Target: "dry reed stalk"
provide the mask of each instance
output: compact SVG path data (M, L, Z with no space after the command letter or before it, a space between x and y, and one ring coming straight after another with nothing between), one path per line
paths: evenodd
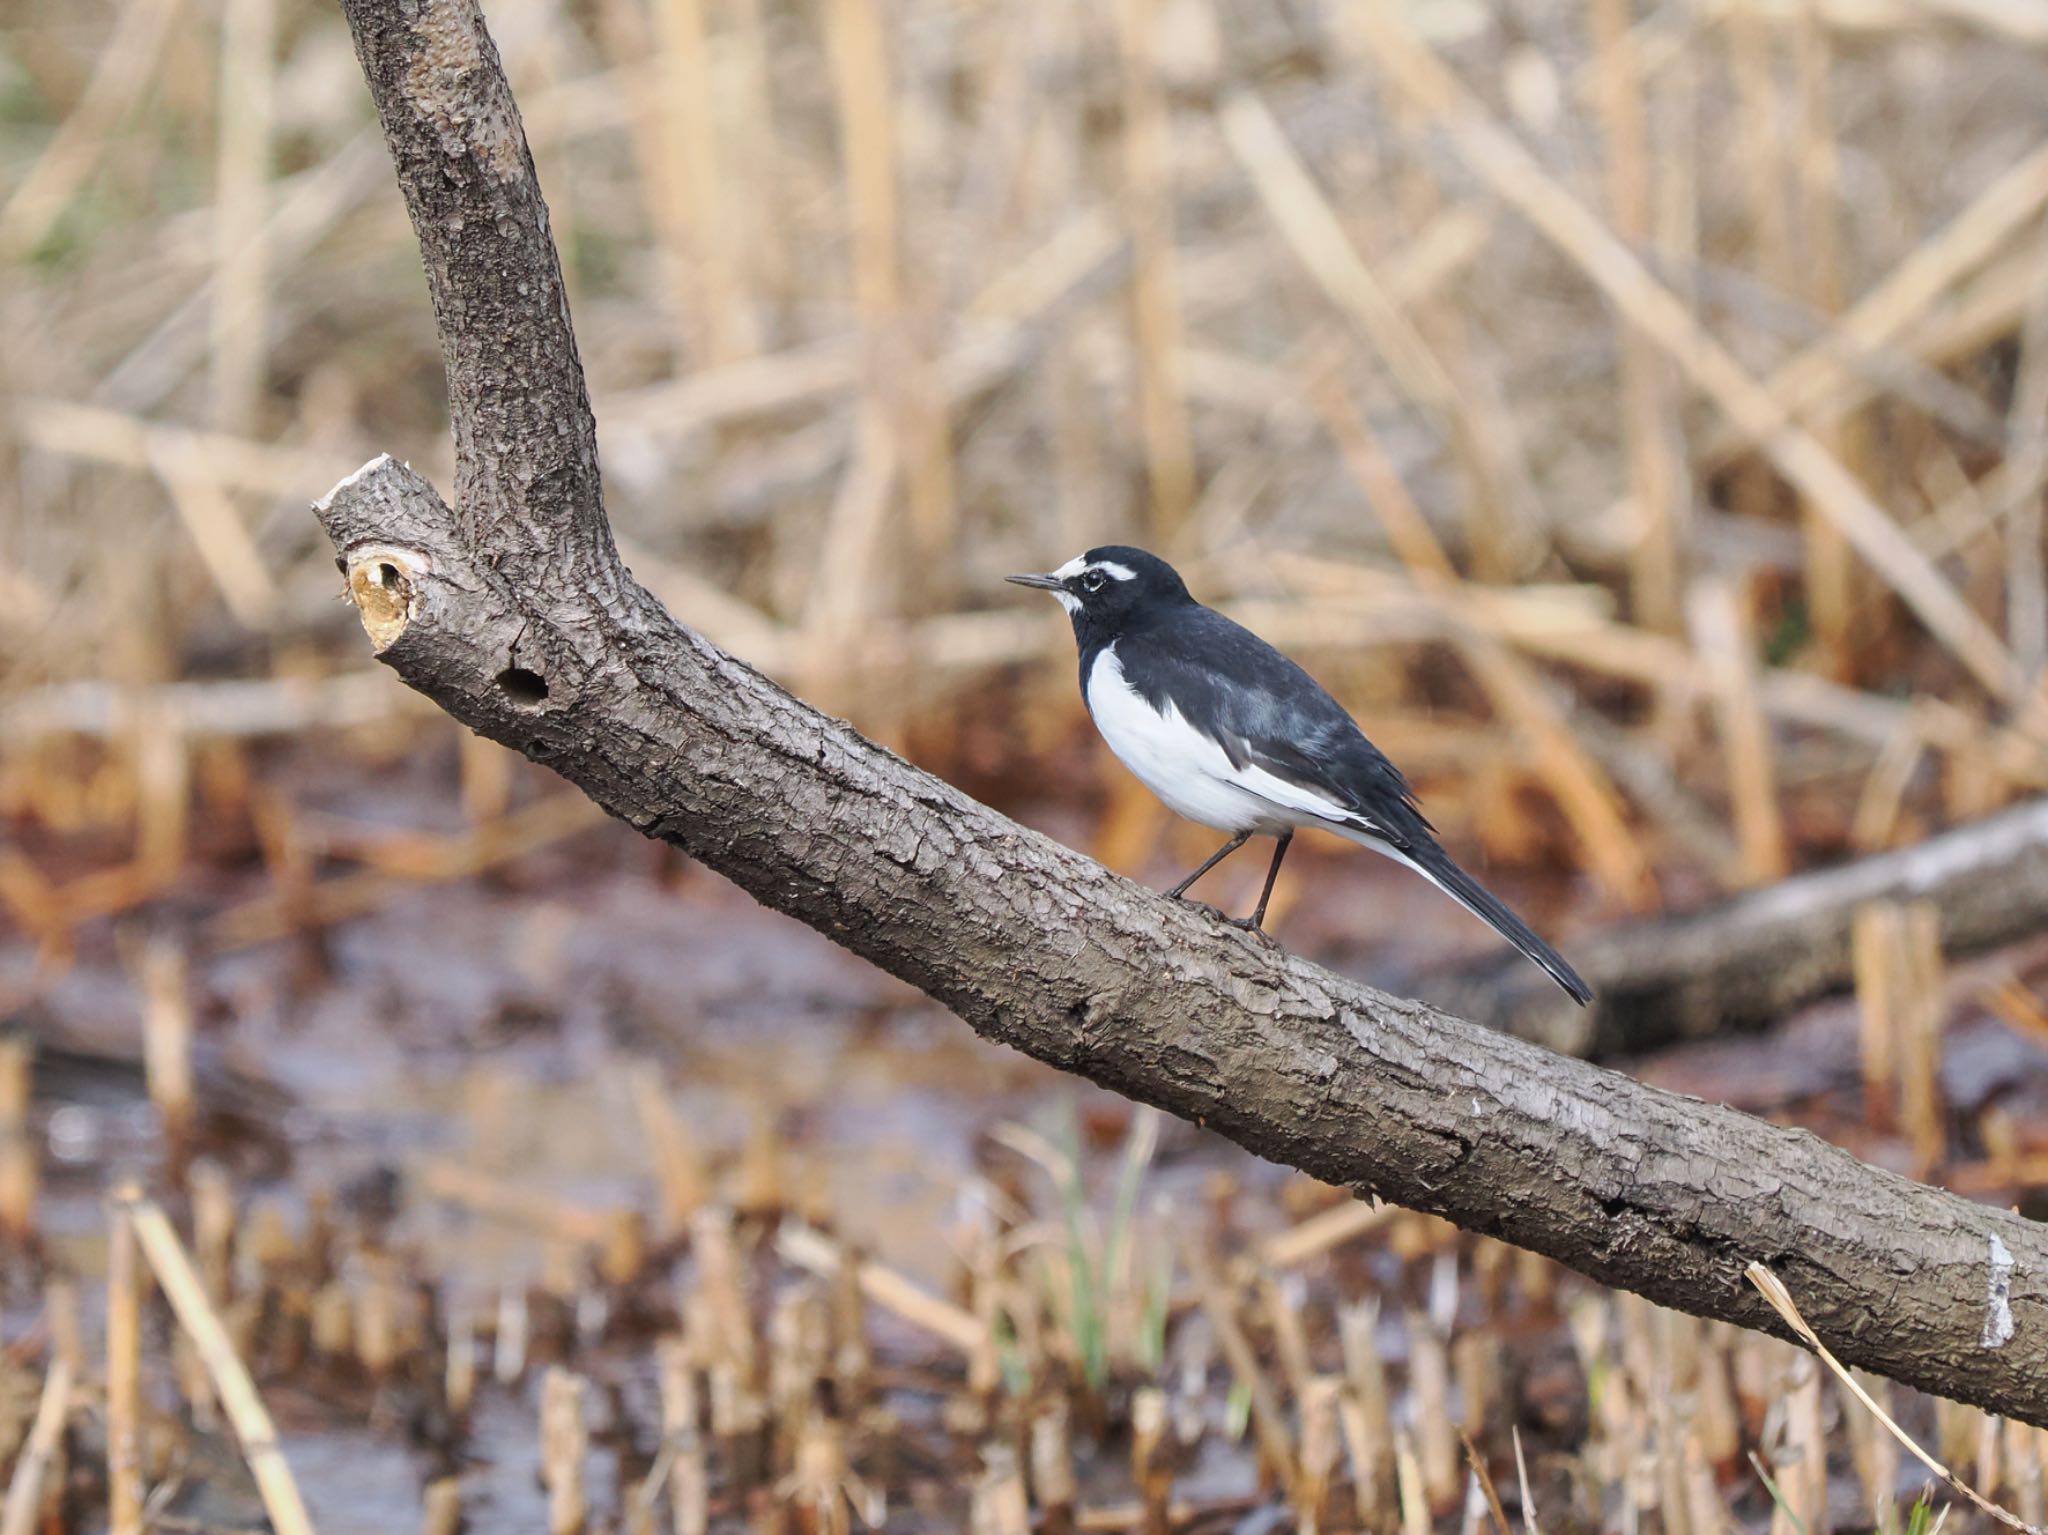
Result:
M824 1278L834 1277L848 1260L856 1264L860 1292L872 1303L970 1356L983 1342L984 1326L968 1311L936 1297L898 1272L867 1259L850 1259L832 1239L813 1229L792 1223L782 1223L774 1236L779 1257L793 1266Z
M459 1535L464 1523L461 1480L457 1475L436 1477L426 1485L423 1496L422 1535Z
M2048 666L2048 567L2044 567L2043 498L2038 488L2048 473L2048 370L2048 279L2039 283L2026 308L2007 427L2009 445L2005 469L2015 486L2000 509L2005 513L2005 594L2008 637L2020 671L2015 702L2038 697L2044 671Z
M1900 957L1906 940L1904 910L1897 902L1878 902L1857 909L1852 921L1852 959L1859 1012L1859 1055L1863 1085L1865 1122L1882 1131L1889 1131L1898 1121L1904 1006Z
M1976 1449L1976 1414L1965 1405L1946 1398L1937 1398L1934 1404L1935 1432L1934 1438L1936 1450L1944 1460L1959 1466L1970 1466ZM1995 1486L1981 1489L1988 1495L1996 1491Z
M515 1284L505 1286L500 1293L493 1338L493 1376L501 1385L512 1385L522 1377L526 1369L531 1329L531 1310L525 1287Z
M1726 17L1731 67L1740 104L1739 136L1746 168L1744 183L1752 195L1759 268L1767 282L1787 294L1795 291L1789 178L1783 151L1789 135L1779 132L1780 106L1774 71L1772 26L1758 0L1730 0Z
M1834 318L1843 310L1845 293L1837 203L1839 162L1833 128L1831 41L1814 0L1805 0L1794 21L1794 46L1799 108L1798 171L1800 246L1803 257L1800 287L1819 312ZM1809 508L1801 508L1806 555L1804 574L1815 634L1827 658L1829 674L1845 679L1854 675L1855 643L1854 620L1862 595L1851 552L1839 529ZM1819 440L1858 478L1869 484L1863 431L1847 417L1818 427Z
M1316 1375L1298 1390L1301 1444L1301 1477L1293 1499L1301 1530L1307 1535L1332 1528L1331 1496L1341 1451L1339 1403L1345 1386L1340 1378Z
M523 806L499 821L454 838L431 839L422 845L423 855L402 877L374 869L334 877L304 889L263 895L215 914L202 930L208 947L217 951L249 947L313 927L329 925L378 909L400 889L460 881L503 865L600 823L604 813L581 792L566 791Z
M92 74L75 106L0 207L0 261L11 265L32 253L45 239L92 175L108 148L119 142L118 126L144 96L148 82L161 65L163 44L179 11L179 0L129 0L105 45L98 50Z
M1276 1392L1239 1322L1231 1290L1220 1282L1210 1256L1197 1239L1187 1235L1181 1243L1183 1262L1194 1284L1200 1306L1231 1372L1250 1398L1252 1426L1264 1461L1282 1491L1292 1490L1298 1477L1293 1446Z
M802 1423L808 1414L817 1384L829 1376L829 1322L824 1295L816 1283L805 1281L777 1296L768 1321L767 1393L772 1410L785 1432Z
M1828 1535L1827 1507L1828 1491L1826 1458L1827 1446L1822 1411L1821 1371L1814 1360L1802 1358L1794 1361L1793 1387L1788 1397L1787 1434L1790 1465L1780 1469L1780 1483L1788 1495L1786 1512L1797 1520L1805 1535Z
M245 629L262 630L270 617L278 597L278 587L254 537L246 527L229 491L206 465L167 451L154 462L165 490L225 608Z
M109 1535L142 1535L145 1500L141 1388L142 1316L146 1275L140 1262L130 1211L140 1192L133 1184L115 1190L110 1206L107 1279L106 1346L107 1467Z
M668 1476L673 1535L708 1535L710 1472L700 1426L701 1405L698 1378L687 1343L679 1337L663 1338L656 1351L663 1438L673 1455Z
M665 1237L675 1237L688 1229L688 1223L709 1196L709 1179L699 1145L677 1112L656 1065L642 1060L627 1068L626 1084L642 1134L648 1144L650 1159L659 1195L659 1233Z
M1765 388L1791 411L1808 420L1827 423L1860 402L1854 369L1858 363L1874 357L1925 319L1938 300L2048 207L2048 144L2017 161L1974 196L1962 210L1910 252L1848 309L1833 328L1767 377ZM2024 283L1998 297L1996 327L2003 330L2022 312L2039 266L2038 254L2028 253L2023 259ZM1699 457L1705 467L1717 467L1735 453L1755 444L1755 435L1733 422L1720 439L1711 441ZM1962 324L1963 332L1975 334L1978 324Z
M1378 437L1334 370L1322 370L1313 396L1340 454L1367 496L1416 585L1437 603L1465 662L1495 708L1526 737L1548 789L1578 835L1590 866L1611 900L1626 910L1642 910L1656 899L1654 876L1644 851L1628 827L1619 795L1609 778L1581 744L1537 674L1495 638L1459 622L1463 590L1453 566Z
M1685 1518L1690 1528L1690 1535L1727 1535L1729 1523L1710 1459L1697 1439L1688 1435L1683 1449Z
M670 1521L678 1535L702 1535L708 1518L709 1483L699 1422L702 1412L695 1366L690 1357L690 1346L677 1336L667 1336L655 1346L655 1385L662 1399L662 1443L668 1452L668 1493L670 1497Z
M1452 1365L1461 1405L1458 1426L1469 1438L1484 1438L1504 1413L1501 1339L1492 1331L1475 1331L1461 1335L1452 1347Z
M1976 1412L1976 1448L1974 1472L1976 1482L1995 1494L2005 1487L2006 1470L2004 1463L2000 1420L1988 1413Z
M1924 725L1909 720L1881 747L1866 776L1850 823L1849 844L1858 854L1869 855L1899 845L1901 820L1906 793L1927 755Z
M1367 1199L1347 1199L1319 1212L1284 1231L1262 1239L1252 1258L1257 1269L1282 1270L1302 1266L1384 1226L1398 1214L1398 1208Z
M792 219L786 189L777 109L771 85L770 55L780 40L772 35L765 0L730 0L722 50L729 88L720 95L726 118L721 142L732 163L731 185L746 187L748 196L729 199L718 215L733 225L736 257L741 269L749 273L762 305L789 300L798 284L793 265Z
M1541 552L1529 547L1529 535L1539 524L1541 511L1522 450L1520 428L1471 345L1466 310L1455 293L1422 291L1412 294L1415 326L1456 386L1459 402L1469 413L1453 418L1451 443L1467 483L1467 503L1463 510L1467 557L1474 575L1480 580L1505 583L1526 572ZM1426 127L1409 101L1397 97L1387 103L1398 164L1394 191L1401 218L1417 240L1449 210L1449 194L1419 142ZM1349 9L1338 11L1335 36L1350 58L1359 52L1346 27ZM1387 292L1408 305L1389 262Z
M192 1062L193 1018L186 953L174 940L162 936L147 942L138 961L144 1008L142 1023L144 1065L149 1095L161 1118L173 1178L182 1182L189 1150L194 1108L194 1080Z
M1948 1488L2000 1523L2030 1535L2041 1535L2040 1531L1980 1495L1910 1437L1846 1367L1833 1356L1806 1321L1784 1283L1764 1265L1751 1262L1744 1275L1786 1323L1897 1442L1939 1478Z
M1157 547L1173 548L1196 495L1195 456L1178 358L1184 336L1176 247L1171 160L1171 122L1159 73L1161 0L1116 0L1122 91L1122 204L1132 251L1131 301L1140 426L1146 449L1150 494L1149 536Z
M1499 501L1491 492L1490 455L1483 446L1479 409L1453 377L1424 336L1391 297L1358 250L1336 212L1263 100L1247 88L1228 91L1217 112L1220 128L1284 240L1333 304L1357 327L1404 393L1427 413L1441 421L1477 485L1477 501ZM1473 540L1475 557L1498 558L1505 532Z
M1377 1300L1342 1307L1338 1313L1339 1338L1349 1392L1342 1412L1359 1518L1368 1521L1393 1508L1398 1495L1390 1397L1376 1335L1379 1311Z
M0 1535L31 1535L40 1527L45 1493L44 1484L60 1451L65 1422L71 1401L74 1366L60 1357L49 1368L32 1425L14 1467L0 1511Z
M1741 859L1736 882L1752 887L1782 880L1791 865L1788 842L1777 790L1775 760L1769 725L1758 698L1754 637L1745 599L1727 581L1703 577L1693 583L1688 608L1695 649L1703 659L1716 706Z
M967 1355L967 1390L973 1406L965 1410L985 1417L1002 1383L1002 1359L999 1328L1005 1289L1001 1247L991 1220L984 1218L964 1222L958 1242L971 1310L981 1331L979 1345Z
M1944 1161L1947 1147L1946 1115L1940 1085L1942 1038L1947 1013L1940 935L1940 912L1930 901L1914 901L1905 906L1901 948L1898 952L1900 1119L1920 1177L1931 1177Z
M234 1429L255 1480L266 1514L279 1535L312 1535L313 1528L291 1472L279 1446L275 1427L169 1220L155 1204L143 1199L127 1206L135 1236L184 1333L189 1338Z
M589 1517L584 1467L590 1445L584 1414L587 1383L582 1376L552 1365L544 1378L540 1410L541 1476L547 1492L549 1535L583 1535Z
M465 732L459 746L459 797L465 817L473 825L489 823L501 818L510 811L518 757L506 748L483 737Z
M884 16L877 0L828 0L825 17L852 235L855 299L866 337L868 393L888 424L893 460L901 466L908 494L910 531L917 552L929 563L952 557L958 531L947 411L912 310L904 300L904 258L896 184L898 155ZM927 568L928 596L944 595Z
M850 1470L844 1425L831 1416L817 1415L803 1422L796 1435L790 1474L777 1485L776 1494L790 1505L799 1535L850 1535L856 1514L869 1524L879 1523L875 1497ZM1005 1528L1030 1529L1028 1517L1019 1527L1008 1512L1009 1504L1025 1499L1013 1455L1005 1471L1016 1489L992 1490L1005 1511L1001 1520Z
M583 1206L538 1189L445 1159L433 1159L421 1163L417 1170L420 1190L428 1197L462 1206L475 1214L533 1230L575 1247L601 1248L612 1234L619 1211Z
M740 1216L774 1216L788 1209L784 1172L784 1152L773 1112L758 1102L750 1108L747 1132L742 1142L738 1162L731 1178L733 1211Z
M354 1358L372 1380L381 1381L390 1372L404 1351L399 1312L397 1260L390 1253L366 1252L360 1255L361 1276L352 1301L352 1345Z
M1854 548L1988 691L2005 697L2013 676L2012 660L2002 641L1916 548L1889 516L1764 385L1760 384L1615 235L1485 111L1441 61L1391 11L1361 6L1354 17L1360 34L1369 41L1390 83L1422 104L1471 171L1548 239L1733 422L1755 440L1778 471L1846 536Z
M0 1036L0 1241L22 1245L34 1239L40 1177L36 1142L31 1121L35 1043L32 1035L19 1033Z
M44 1289L44 1321L52 1357L69 1363L74 1379L85 1374L87 1366L81 1302L78 1282L69 1276L47 1278Z
M1024 1481L1014 1450L1004 1443L990 1442L981 1448L982 1469L972 1482L970 1492L969 1530L975 1535L1032 1535L1032 1521Z
M448 1410L458 1418L466 1417L473 1405L478 1372L480 1348L475 1307L466 1297L457 1297L448 1303L447 1340L443 1372L443 1397Z
M190 800L190 751L183 736L164 722L141 718L131 744L136 796L134 808L136 827L134 871L146 890L168 882L184 864L188 843Z
M1655 1466L1648 1480L1651 1486L1650 1499L1662 1511L1669 1535L1692 1535L1692 1506L1687 1495L1686 1452L1691 1440L1681 1426L1682 1408L1674 1393L1667 1389L1656 1396L1651 1403Z
M197 430L94 404L34 397L17 403L12 425L23 441L44 452L154 475L168 481L204 476L220 487L267 497L289 496L345 464L344 456L263 442L235 432Z
M1632 327L1624 330L1619 380L1631 489L1635 510L1630 586L1633 613L1642 626L1675 636L1683 631L1682 592L1689 481L1675 444L1676 430L1669 402L1665 363L1647 339ZM1627 0L1591 0L1590 8L1597 61L1598 96L1607 144L1607 199L1618 235L1640 246L1651 234L1649 142L1645 118L1642 70Z
M1736 1466L1742 1443L1741 1415L1730 1377L1726 1330L1722 1324L1711 1324L1702 1330L1698 1359L1694 1412L1690 1426L1691 1435L1714 1470Z
M1065 1398L1057 1395L1048 1400L1031 1418L1028 1431L1028 1451L1031 1488L1045 1535L1072 1535L1079 1491L1075 1468L1070 1408Z
M1394 1430L1394 1446L1399 1494L1401 1535L1432 1535L1434 1523L1430 1501L1413 1441L1406 1428Z
M1456 1427L1450 1408L1451 1376L1449 1353L1444 1339L1425 1313L1411 1310L1405 1319L1409 1343L1409 1383L1414 1405L1413 1422L1424 1493L1434 1514L1456 1506L1463 1492L1463 1479Z
M750 1392L760 1377L760 1363L758 1343L744 1267L735 1236L732 1211L713 1206L701 1211L692 1219L692 1249L697 1264L697 1294L705 1308L706 1329L697 1341L711 1349L711 1362L728 1366L741 1389Z
M1164 1391L1146 1386L1133 1393L1129 1409L1131 1439L1130 1458L1132 1482L1137 1491L1142 1512L1138 1527L1143 1535L1166 1535L1171 1526L1170 1511L1174 1473L1168 1445L1168 1406Z
M683 174L681 188L698 264L697 279L710 361L718 364L744 358L760 350L760 337L748 266L739 249L740 230L731 206L715 108L716 98L705 0L658 0L654 16L661 49L657 64L667 83L662 102L669 139L678 146Z
M236 1216L234 1192L225 1169L212 1160L203 1159L194 1163L189 1178L195 1262L213 1305L224 1308L232 1298L232 1269Z
M859 412L852 453L829 504L803 608L796 675L806 692L844 687L849 674L847 648L872 614L877 589L886 584L883 543L892 488L902 464L902 444L882 403L870 400Z
M353 1304L347 1284L337 1279L320 1286L311 1294L309 1318L311 1344L316 1354L333 1361L349 1359L353 1352L355 1329Z
M2007 1485L2018 1515L2025 1522L2038 1525L2048 1519L2048 1489L2044 1489L2041 1435L2037 1429L2016 1420L2000 1420L2007 1473Z
M1300 1301L1299 1285L1290 1293L1270 1275L1260 1274L1254 1284L1273 1339L1274 1349L1289 1393L1298 1399L1314 1377L1306 1329L1299 1311Z
M215 277L209 377L210 418L215 427L247 433L255 426L265 384L270 283L268 248L262 237L272 143L274 63L277 25L276 0L227 0L222 15L218 120L213 215Z

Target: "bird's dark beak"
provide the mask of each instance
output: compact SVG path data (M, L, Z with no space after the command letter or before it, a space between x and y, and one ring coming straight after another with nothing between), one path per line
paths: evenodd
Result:
M1013 574L1004 578L1010 583L1031 588L1054 591L1064 590L1063 582L1056 576L1049 574Z

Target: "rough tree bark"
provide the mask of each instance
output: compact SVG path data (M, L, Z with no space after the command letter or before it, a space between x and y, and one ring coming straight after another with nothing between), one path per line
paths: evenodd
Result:
M674 621L619 565L602 509L593 426L544 207L508 86L474 0L343 0L419 239L444 347L460 466L452 511L420 475L384 457L341 483L318 508L381 660L468 726L551 766L645 834L664 839L942 1002L986 1037L1217 1130L1261 1155L1547 1254L1588 1275L1682 1310L1784 1332L1741 1275L1751 1259L1772 1265L1841 1357L1902 1381L2048 1425L2048 1234L2032 1223L1868 1167L1810 1135L1671 1094L1346 980L1141 888L984 807L808 707Z

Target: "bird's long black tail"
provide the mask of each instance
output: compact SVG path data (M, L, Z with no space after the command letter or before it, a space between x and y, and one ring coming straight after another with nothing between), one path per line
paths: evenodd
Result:
M1433 844L1404 850L1400 856L1508 940L1518 950L1547 973L1581 1006L1590 1003L1593 994L1591 988L1552 947L1534 933L1518 916L1455 863L1451 857Z

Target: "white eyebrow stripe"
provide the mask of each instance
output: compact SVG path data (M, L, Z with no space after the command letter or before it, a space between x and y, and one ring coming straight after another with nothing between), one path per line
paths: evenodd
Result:
M1135 572L1128 567L1116 562L1105 561L1097 563L1093 568L1120 581L1129 581L1135 579Z

